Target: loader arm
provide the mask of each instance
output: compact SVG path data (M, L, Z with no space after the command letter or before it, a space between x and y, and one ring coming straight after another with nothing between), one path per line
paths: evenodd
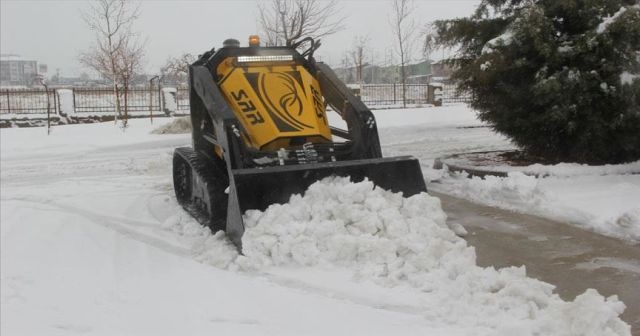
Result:
M343 120L347 123L349 136L353 139L354 147L354 159L377 158L382 157L381 149L375 119L372 112L363 104L361 100L352 93L343 82L339 80L334 71L324 63L320 62L314 62L317 77L326 102L333 109L340 114Z

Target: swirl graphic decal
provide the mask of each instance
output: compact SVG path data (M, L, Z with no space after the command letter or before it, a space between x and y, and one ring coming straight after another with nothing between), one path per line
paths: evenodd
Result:
M261 73L259 78L260 88L260 93L264 102L268 105L268 109L273 112L278 119L297 131L313 127L302 122L300 119L304 111L302 99L300 95L303 94L302 88L292 76L286 73L280 72L271 72L267 73Z

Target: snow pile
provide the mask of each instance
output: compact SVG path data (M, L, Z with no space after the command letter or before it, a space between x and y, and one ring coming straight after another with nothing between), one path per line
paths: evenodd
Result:
M590 165L574 163L561 163L553 165L534 164L527 166L510 166L501 155L503 151L483 152L472 152L447 158L444 163L464 167L475 167L482 170L508 173L508 177L496 177L492 176L467 178L468 174L451 174L445 170L438 171L440 175L433 173L433 169L425 170L424 176L439 182L430 186L433 190L445 193L479 203L547 218L581 227L608 236L624 239L633 243L640 243L640 217L633 214L640 212L640 205L637 200L640 199L640 160L622 164Z
M584 164L570 163L561 163L554 165L548 165L536 164L525 167L516 168L523 170L528 174L533 174L541 176L562 176L566 177L573 176L603 175L626 174L640 174L640 160L637 161L623 164L608 164L597 166L593 166Z
M162 125L152 130L151 134L178 134L191 133L192 127L190 117L181 117L173 119L171 122Z
M632 236L636 240L640 241L640 207L637 207L625 212L621 215L619 217L615 218L615 222L611 224L612 227L616 227L620 230L628 231L630 236Z
M173 113L177 111L177 89L175 88L162 88L163 99L164 109L165 113Z
M483 178L475 176L469 179L466 174L460 174L456 173L454 178L462 184L457 191L457 195L467 199L482 200L486 203L502 207L512 207L511 211L523 206L529 207L538 205L547 198L544 191L539 188L539 181L535 177L526 175L520 172L509 172L507 178L497 177L488 175Z
M71 115L75 114L73 91L70 89L57 89L56 92L58 96L60 109L60 113L63 115Z
M415 280L417 284L423 282L411 274L417 269L449 260L455 265L457 252L466 249L466 244L447 228L445 222L446 216L440 207L439 199L423 194L404 199L400 193L394 194L373 186L373 182L350 183L348 178L329 178L312 185L304 196L294 195L288 204L270 206L265 212L249 211L244 216L245 225L247 229L243 238L243 251L247 257L265 266L294 264L308 266L323 262L343 266L359 266L359 274L363 276L373 276L388 282L400 279ZM433 244L430 248L437 249L445 245L451 246L429 256L410 253L414 249L426 254L430 239ZM470 250L464 253L474 253Z
M505 151L496 151L492 152L488 152L466 153L446 158L444 163L464 167L476 167L482 170L502 172L521 172L527 175L533 175L541 177L547 177L551 176L556 177L595 176L633 174L640 174L640 160L621 164L615 164L593 165L574 163L560 163L552 165L547 165L538 163L526 166L513 166L501 156Z
M524 267L499 269L477 267L474 249L447 227L445 214L441 209L439 200L424 193L409 198L377 188L370 182L352 183L346 178L328 178L312 185L305 194L292 196L289 203L272 205L265 211L249 210L244 216L246 230L243 239L243 256L235 255L221 232L204 240L195 258L227 268L257 269L265 271L280 267L305 267L344 268L352 270L356 279L362 282L371 280L380 285L413 291L420 301L422 314L433 323L449 327L472 328L475 335L630 335L630 327L618 318L626 306L614 296L606 299L593 290L589 290L571 302L565 302L552 292L554 286L526 277ZM183 225L181 230L192 231Z

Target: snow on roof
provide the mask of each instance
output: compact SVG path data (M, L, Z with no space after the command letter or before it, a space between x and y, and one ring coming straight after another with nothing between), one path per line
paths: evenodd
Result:
M14 54L0 54L0 60L4 61L17 60L22 60L22 58L20 55Z

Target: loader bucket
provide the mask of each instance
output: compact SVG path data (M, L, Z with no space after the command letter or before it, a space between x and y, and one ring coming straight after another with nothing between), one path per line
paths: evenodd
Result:
M233 178L235 182L235 197L230 197L230 203L237 202L237 206L233 204L229 204L230 211L227 223L227 232L236 245L241 248L241 238L244 228L241 217L244 212L251 209L264 211L270 204L287 203L293 194L303 194L308 187L315 182L329 176L350 176L352 182L359 182L367 178L377 186L393 192L401 192L406 197L426 191L426 187L418 159L408 156L397 157L355 160L350 161L284 166L269 167L257 169L242 169L232 170Z

